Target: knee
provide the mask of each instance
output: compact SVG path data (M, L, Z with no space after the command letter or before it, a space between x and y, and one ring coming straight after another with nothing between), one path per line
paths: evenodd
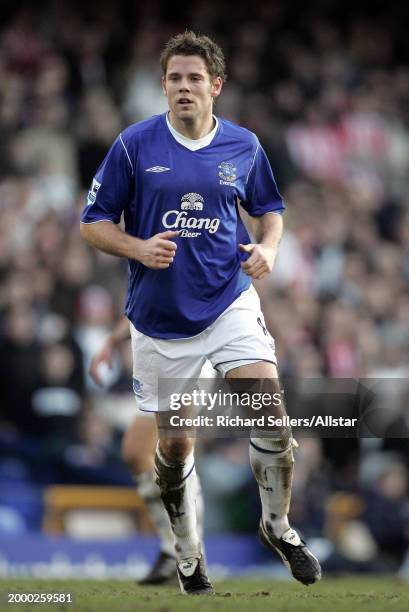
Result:
M134 439L130 436L125 435L122 441L121 448L121 458L133 475L136 475L153 469L153 453L142 453L140 447L136 444Z
M122 441L121 448L121 457L124 462L133 472L138 463L137 455L133 446L130 439L125 435Z
M159 443L160 450L165 457L170 460L180 462L184 461L191 451L193 447L192 440L185 438L162 438Z
M141 418L137 418L126 431L122 440L121 449L121 455L122 459L134 475L144 472L152 470L157 437L156 432L156 423L150 419Z
M130 467L133 462L134 457L133 456L133 450L131 445L128 441L126 436L124 436L121 446L121 457L124 463L129 467Z
M277 457L290 456L293 460L293 455L292 450L297 444L292 436L292 430L290 426L285 426L274 432L274 435L264 436L262 431L253 432L251 439L251 445L257 450L272 453Z

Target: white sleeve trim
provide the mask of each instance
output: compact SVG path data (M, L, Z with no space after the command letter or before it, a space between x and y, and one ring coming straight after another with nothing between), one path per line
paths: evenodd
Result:
M248 172L245 183L247 185L249 177L250 174L252 169L255 162L255 159L260 146L260 145L258 142L257 145L253 158L253 159Z
M111 223L116 225L116 223L110 219L101 219L99 220L94 221L90 222L87 222L80 220L80 224L95 224L101 222L111 222Z
M122 134L120 134L119 137L126 154L127 157L130 165L131 166L132 174L134 174L134 171L132 163L129 155L123 140L122 138Z

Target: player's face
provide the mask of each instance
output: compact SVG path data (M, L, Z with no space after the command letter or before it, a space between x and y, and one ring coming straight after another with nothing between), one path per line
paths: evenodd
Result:
M212 79L209 74L204 59L199 56L190 56L176 55L169 58L166 74L162 79L163 90L168 99L170 111L181 121L192 122L199 121L212 113L213 101L220 93L222 85L220 77Z

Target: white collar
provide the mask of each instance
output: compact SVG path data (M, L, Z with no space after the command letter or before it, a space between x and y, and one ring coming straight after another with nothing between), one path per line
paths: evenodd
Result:
M193 151L200 149L209 145L212 141L217 131L218 127L218 121L217 116L213 115L215 122L215 126L210 133L203 137L198 139L192 139L188 138L177 131L169 122L168 113L166 113L166 119L167 125L171 133L175 140L187 148Z

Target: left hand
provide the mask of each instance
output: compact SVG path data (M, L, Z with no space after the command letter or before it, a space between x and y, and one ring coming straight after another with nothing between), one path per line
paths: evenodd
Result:
M241 251L249 254L248 258L245 262L241 262L241 267L244 272L255 280L259 280L263 278L272 271L277 252L275 248L260 244L250 244L252 243L244 245L239 243L239 248Z
M89 369L89 373L91 377L95 383L102 386L103 382L100 376L99 369L99 365L104 362L108 367L111 371L113 366L113 361L114 347L112 342L108 338L103 346L94 356L91 362Z

